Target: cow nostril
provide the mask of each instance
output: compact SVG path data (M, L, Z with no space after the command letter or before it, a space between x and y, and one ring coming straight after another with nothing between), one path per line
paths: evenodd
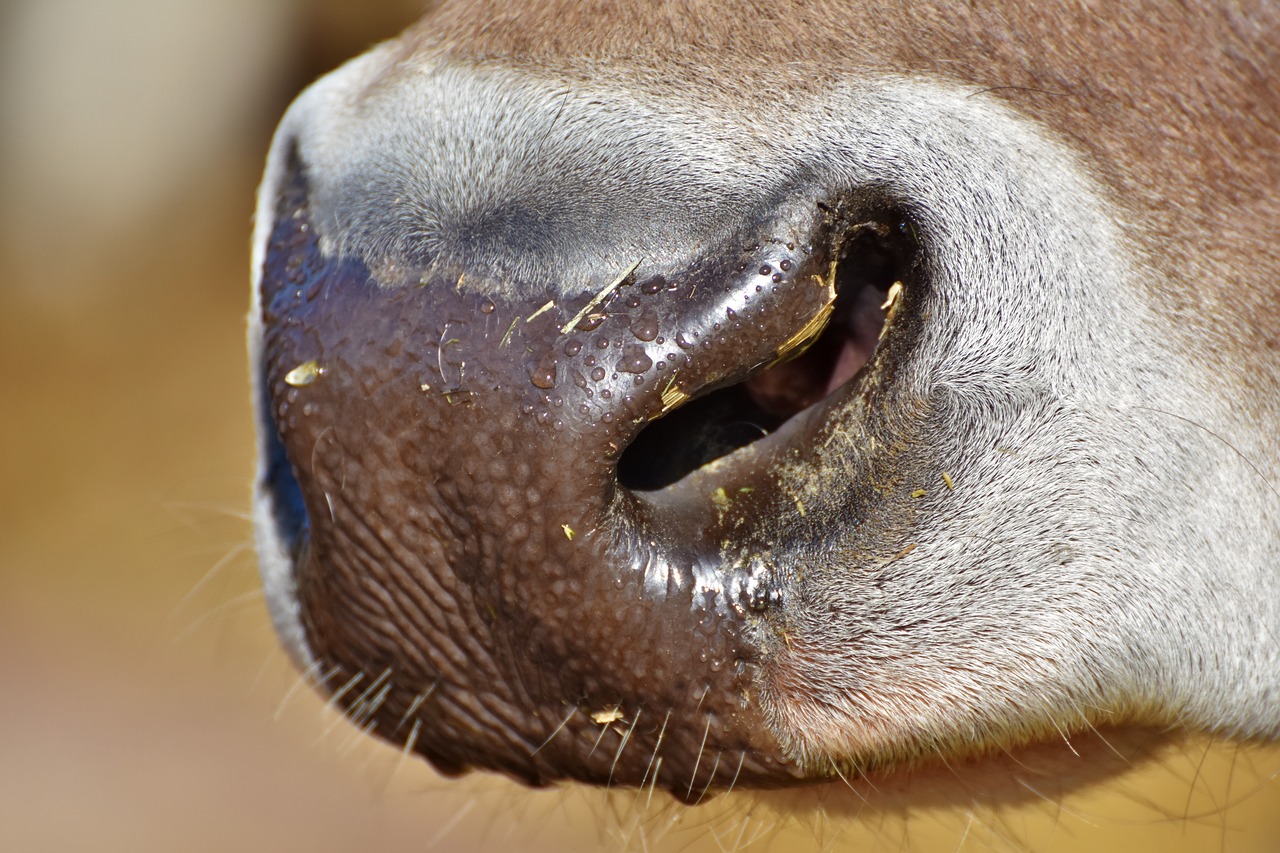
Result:
M906 218L896 213L876 222L859 224L848 232L837 250L839 261L835 274L836 300L832 317L820 335L799 355L755 372L737 384L717 389L648 424L625 450L618 462L618 483L634 492L664 489L700 467L771 434L791 418L853 380L872 357L886 323L886 307L893 287L907 280L916 252L914 229Z
M748 391L747 383L740 383L699 398L646 426L622 455L618 464L619 485L634 491L651 491L666 487L692 471L772 432L785 420L763 409Z

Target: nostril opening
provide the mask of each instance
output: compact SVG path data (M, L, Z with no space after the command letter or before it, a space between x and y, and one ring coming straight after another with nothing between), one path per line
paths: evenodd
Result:
M764 409L753 396L745 382L718 390L690 402L645 427L623 453L618 464L618 484L633 491L651 491L666 487L696 469L755 441L777 429L787 419Z
M914 228L906 217L896 212L882 219L857 225L846 232L839 247L835 281L836 297L834 311L824 330L802 354L757 372L741 382L698 397L645 427L623 453L618 464L618 483L634 492L664 489L700 467L769 435L795 416L853 380L872 357L887 320L884 306L894 283L907 281L918 250Z

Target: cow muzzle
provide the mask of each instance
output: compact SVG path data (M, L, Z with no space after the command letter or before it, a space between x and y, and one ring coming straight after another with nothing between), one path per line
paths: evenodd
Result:
M768 212L717 245L662 256L610 259L598 281L535 286L464 265L374 263L325 251L310 211L304 169L294 160L280 196L262 275L262 389L270 464L265 475L277 526L287 540L299 615L314 676L356 722L421 753L447 773L489 767L537 785L565 777L596 783L661 786L688 800L737 784L776 786L801 781L805 773L783 753L761 706L761 673L789 642L785 616L789 593L823 549L823 517L857 524L859 495L875 489L872 476L831 496L809 475L820 444L831 441L831 413L873 409L890 398L894 358L912 344L909 303L922 265L911 224L900 212L874 198L796 200Z

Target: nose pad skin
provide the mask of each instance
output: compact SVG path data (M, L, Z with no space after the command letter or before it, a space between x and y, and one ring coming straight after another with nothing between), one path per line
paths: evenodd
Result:
M262 277L264 380L269 410L305 505L306 523L296 525L294 579L316 679L357 723L424 755L446 773L488 767L537 785L568 777L599 784L656 785L690 801L733 784L786 785L801 777L763 723L754 679L760 660L755 624L782 594L766 567L729 554L751 536L727 527L723 505L738 496L765 511L779 503L757 453L747 448L655 493L633 493L617 484L617 458L645 425L682 404L799 350L820 330L834 299L834 253L841 221L814 200L785 205L724 243L690 258L681 247L646 258L621 258L594 281L561 281L551 286L497 280L480 267L439 264L421 271L324 254L313 222L303 169L295 159L282 189Z

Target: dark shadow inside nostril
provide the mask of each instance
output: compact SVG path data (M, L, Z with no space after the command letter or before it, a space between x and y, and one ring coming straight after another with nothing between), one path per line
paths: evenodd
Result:
M885 322L884 304L893 283L906 281L916 254L914 230L903 216L895 214L880 221L857 225L844 236L838 255L835 309L823 333L800 355L749 376L746 380L699 397L645 427L623 453L618 464L619 484L633 491L652 491L669 486L696 469L772 433L793 416L816 403L853 379L871 358Z
M743 382L699 398L648 425L622 455L618 467L619 484L634 491L649 491L663 488L677 481L690 472L761 438L778 428L787 419L764 410L752 396Z

